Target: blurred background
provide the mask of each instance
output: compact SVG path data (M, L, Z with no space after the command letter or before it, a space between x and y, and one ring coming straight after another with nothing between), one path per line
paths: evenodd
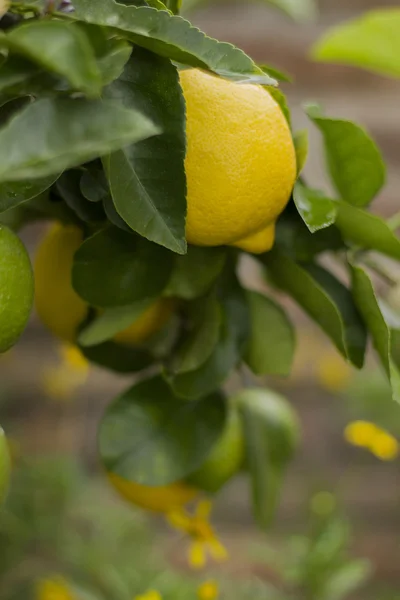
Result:
M400 553L399 470L397 460L384 461L347 443L344 436L345 426L355 420L372 420L395 435L400 435L400 407L392 403L388 387L372 356L362 374L351 371L315 326L290 303L287 308L298 327L298 346L293 376L288 380L271 380L267 383L286 394L298 411L303 431L303 444L286 478L279 514L269 536L260 533L253 522L246 480L238 479L224 489L216 501L213 521L232 558L222 567L213 567L202 576L220 579L225 598L289 598L295 582L306 600L325 600L317 596L303 560L306 541L320 533L314 524L335 514L335 527L324 531L321 555L312 569L321 571L338 553L371 560L371 570L357 562L359 571L369 575L368 583L352 594L326 596L326 600L344 598L394 600L400 597ZM32 599L31 582L38 577L84 565L91 578L97 578L101 569L105 580L96 582L105 595L117 563L139 574L145 590L156 585L162 575L171 598L189 598L190 585L200 577L187 571L185 543L161 522L129 509L110 492L97 464L95 431L105 405L132 380L94 368L87 374L84 367L70 365L74 376L56 370L63 361L60 349L34 316L19 345L0 359L0 420L12 441L16 475L5 521L0 525L0 598L6 600ZM296 22L267 4L247 1L197 3L188 1L187 16L210 35L240 46L257 61L278 68L292 75L294 83L282 84L292 110L294 130L306 127L310 130L310 154L304 175L312 187L326 187L319 134L306 119L301 106L308 101L321 102L329 115L352 119L365 126L380 145L389 168L388 182L374 210L385 217L398 210L400 127L398 116L399 83L352 68L313 63L307 57L311 46L325 30L368 9L382 7L381 2L369 0L320 0L319 15L310 21ZM43 227L35 225L24 229L22 236L32 253ZM245 277L254 288L260 285L259 276L251 262L243 267ZM102 540L105 545L104 555L96 548ZM119 598L130 597L125 587ZM160 556L153 561L155 545ZM61 595L53 600L71 600ZM271 585L281 594L275 597ZM385 5L400 5L386 0Z

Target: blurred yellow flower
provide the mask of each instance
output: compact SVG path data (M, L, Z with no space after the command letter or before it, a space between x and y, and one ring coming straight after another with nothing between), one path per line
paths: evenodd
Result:
M172 511L167 517L168 522L176 529L183 531L193 539L189 550L188 563L194 569L200 569L204 567L206 563L207 553L216 561L222 561L228 559L228 554L226 549L218 539L209 521L212 505L210 501L200 501L197 506L193 516L182 508Z
M197 593L199 600L217 600L219 596L219 590L217 582L209 580L203 583L199 586Z
M162 600L162 597L160 593L156 590L150 590L145 593L146 594L140 595L135 597L134 600Z
M372 423L365 421L355 421L347 425L344 432L344 436L347 441L354 446L363 447L367 449L379 459L385 461L394 460L399 455L400 447L398 442L395 437L388 432Z
M44 391L50 398L65 400L72 396L75 391L87 381L90 367L89 363L78 348L71 344L64 344L59 348L60 362L57 366L47 366L44 371L42 377Z
M36 600L78 600L75 595L73 595L66 581L61 577L54 577L54 578L43 580L38 582L36 590Z
M322 388L333 393L342 391L348 384L351 378L352 370L348 363L339 355L335 353L330 352L324 354L317 364L317 378Z

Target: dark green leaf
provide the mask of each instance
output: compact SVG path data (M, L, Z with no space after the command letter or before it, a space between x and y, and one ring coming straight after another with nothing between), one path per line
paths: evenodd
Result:
M400 29L400 9L386 7L382 10L375 10L365 14L350 22L341 25L329 31L314 47L312 51L313 58L321 61L347 64L365 68L384 75L400 78L400 39L398 33Z
M72 277L73 285L78 294L90 304L94 306L105 307L111 307L120 306L159 296L169 279L173 264L173 254L160 247L136 235L127 233L114 227L109 227L88 238L80 247L75 255Z
M260 64L258 65L262 70L262 71L266 73L274 79L284 82L291 82L292 78L289 74L269 65L264 64Z
M205 294L210 288L223 269L226 258L226 249L222 247L212 247L208 248L188 245L188 250L186 255L177 257L172 275L166 290L166 295L192 300Z
M99 202L105 199L109 192L107 181L105 176L103 170L94 167L92 168L87 167L81 175L80 184L80 189L83 196L90 202Z
M154 358L148 350L120 345L111 341L108 341L96 346L85 347L81 345L80 349L84 356L91 362L100 366L119 373L131 373L138 372L148 367L154 362Z
M320 130L324 138L326 155L329 169L332 179L343 200L357 206L361 207L370 203L384 185L386 176L386 168L379 149L373 140L363 128L350 121L324 117L316 107L309 107L307 113Z
M59 178L56 183L55 188L58 194L77 215L82 221L91 222L101 221L105 220L105 214L102 205L88 201L81 193L80 184L82 174L82 170L73 170L65 171Z
M42 74L42 70L31 62L21 57L12 55L7 58L5 63L1 65L0 72L0 92L10 96L14 94L22 95L32 88L38 86L38 79Z
M392 257L400 260L400 241L384 220L379 217L368 212L350 205L344 202L339 202L337 205L338 209L336 221L336 225L340 230L344 238L363 248L375 250Z
M127 108L133 108L139 110L162 131L162 134L126 147L110 156L107 161L107 172L112 196L116 210L130 228L146 238L181 254L186 252L185 228L186 208L186 182L184 166L185 148L185 105L176 67L168 60L142 49L137 48L120 78L105 91L107 97L117 100Z
M318 190L305 187L299 180L295 185L293 194L293 198L299 213L307 226L311 233L330 226L335 222L337 210L337 206L334 200L330 199L322 192Z
M215 348L219 340L222 316L221 311L221 307L213 292L207 298L203 298L192 304L189 311L189 318L191 327L189 331L185 330L182 342L178 347L168 364L169 372L174 375L196 370L208 360Z
M115 400L107 410L101 424L99 434L99 446L100 454L106 469L130 481L145 485L166 485L181 479L200 466L223 431L226 417L226 404L222 395L215 393L195 401L189 402L176 396L160 376L136 384Z
M315 264L298 264L288 257L276 250L273 250L263 258L269 274L276 285L294 298L307 313L323 330L332 340L340 352L356 366L360 368L363 364L366 345L366 332L349 290L329 272Z
M110 27L136 44L174 61L200 68L208 69L222 76L239 81L247 81L267 85L273 85L277 82L266 74L242 51L230 44L210 38L183 18L149 7L124 6L111 0L96 0L95 6L92 0L74 0L77 18L87 22Z
M81 346L94 346L113 338L116 334L124 330L135 322L155 299L148 299L146 300L141 300L129 305L112 308L107 309L89 324L83 328L78 337L78 341Z
M309 138L307 129L303 129L296 132L293 136L293 140L295 148L296 153L297 173L298 177L300 175L306 163L308 155L309 145Z
M24 181L5 183L0 184L0 213L6 211L30 200L40 195L50 187L58 177L56 174L45 178L28 181Z
M373 341L374 347L389 378L392 389L393 399L400 403L400 372L393 359L391 344L391 332L383 316L369 276L360 266L352 265L351 269L352 273L352 289L355 302L367 326Z
M251 478L253 507L255 516L259 524L265 528L269 527L277 506L284 473L288 463L292 458L298 444L299 436L299 424L295 413L285 398L269 389L257 388L248 388L238 393L232 400L241 413L244 430L246 449L246 455Z
M28 20L30 21L11 30L5 40L10 51L17 53L48 70L66 78L72 87L83 92L91 97L99 96L101 89L101 78L93 50L87 38L81 29L70 23L54 20Z
M295 333L292 325L283 309L269 298L257 292L250 291L247 293L250 309L251 329L245 359L252 371L258 375L286 375L290 374L295 348Z
M109 193L103 200L103 206L108 219L109 219L110 223L123 230L129 232L133 231L129 227L116 211L112 198Z
M0 129L0 181L18 181L48 176L123 147L131 142L138 141L159 133L158 129L146 118L137 111L128 110L111 102L64 98L43 99L31 104L21 111L4 127Z

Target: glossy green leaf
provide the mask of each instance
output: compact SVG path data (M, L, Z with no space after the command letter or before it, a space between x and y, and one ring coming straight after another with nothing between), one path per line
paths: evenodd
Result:
M116 307L159 296L169 279L173 264L173 254L160 247L136 235L127 233L114 227L110 227L101 231L84 241L75 255L72 276L73 285L78 294L92 306L107 307Z
M313 233L321 229L327 228L335 222L337 211L337 205L334 200L327 197L324 193L319 190L306 187L299 180L295 185L293 194L293 198L299 213L311 233Z
M192 304L189 311L189 317L190 329L185 331L181 344L179 344L168 364L168 369L171 375L175 375L196 370L208 360L218 343L221 329L222 315L221 306L217 300L214 293L210 293L208 297L200 299Z
M205 294L210 288L223 269L226 259L226 249L222 247L212 247L208 248L189 245L186 255L177 257L173 271L165 293L169 296L182 298L187 300L191 300L199 297Z
M342 199L351 204L361 207L370 203L378 193L384 184L386 177L386 168L380 150L372 139L362 127L350 121L324 117L316 107L309 107L307 113L320 130L323 136L328 167L334 184L340 194Z
M292 458L297 447L300 435L298 421L295 413L286 399L272 390L261 388L249 388L243 390L233 397L233 401L241 413L244 430L247 462L251 480L253 507L254 514L259 524L265 529L270 526L276 510L284 474L289 462Z
M221 42L207 36L188 21L180 17L149 7L124 6L111 0L96 0L95 4L90 0L75 0L76 17L84 21L111 28L134 43L176 62L210 70L222 76L239 81L247 81L267 85L275 85L275 81L261 70L245 53L229 43Z
M81 353L92 363L115 372L125 374L139 372L148 367L154 363L154 358L150 352L145 349L121 345L111 341L107 341L96 346L80 346Z
M221 434L226 420L226 404L222 395L217 393L189 402L176 396L161 377L156 376L133 386L114 401L105 412L99 431L99 451L106 470L115 473L128 480L145 485L166 485L181 479L200 466Z
M82 174L81 170L74 169L65 172L59 177L55 185L55 189L58 194L65 202L76 214L80 220L87 222L99 222L105 220L105 213L101 204L88 201L83 195L81 191L80 184Z
M309 137L307 129L303 129L296 132L293 136L293 140L295 148L296 155L297 171L297 175L300 175L307 161L309 146Z
M34 179L48 176L123 147L130 143L156 135L160 130L138 111L128 110L112 102L65 98L49 99L39 100L29 105L15 116L9 123L0 129L0 182Z
M250 333L245 359L247 364L256 375L289 375L294 357L295 345L295 331L284 310L277 304L269 298L256 292L250 290L247 294L250 308L250 320L251 324Z
M351 267L352 277L352 291L355 302L366 324L372 339L374 347L389 378L392 389L393 399L400 403L400 372L392 356L391 339L391 332L385 320L380 307L370 278L362 268L353 264Z
M400 9L386 7L382 10L376 10L366 13L352 21L338 26L328 31L314 47L312 51L313 58L325 62L331 62L347 64L371 70L378 73L400 79L400 40L399 36L400 24Z
M6 497L8 489L10 479L11 467L11 460L7 442L4 432L0 426L0 508Z
M322 329L329 336L343 356L352 362L356 367L361 368L363 364L366 346L366 333L364 325L356 308L350 292L343 284L330 273L316 264L298 264L288 257L276 250L272 250L264 259L269 275L277 286L294 298L303 309Z
M6 211L30 200L38 196L47 190L57 179L58 175L52 175L42 179L5 183L0 184L0 213Z
M186 180L184 166L184 160L186 148L185 129L185 105L176 67L169 60L137 47L120 78L105 91L106 96L118 101L127 108L137 109L145 115L161 130L162 134L128 146L110 155L107 161L107 171L111 193L116 210L129 227L141 235L180 254L186 253L185 225L186 215Z
M113 338L116 334L124 330L135 322L155 299L147 299L145 300L140 300L132 304L123 306L119 306L107 309L98 316L81 331L78 337L78 341L81 346L94 346Z
M400 260L400 241L383 219L366 211L350 205L344 202L337 203L338 208L336 224L345 239L350 241L362 248L375 250L399 260Z
M240 286L237 281L233 279L227 283L227 287L220 293L221 311L221 323L218 342L210 356L198 369L180 374L174 377L169 377L169 381L176 394L184 397L193 399L209 393L219 388L242 358L250 329L248 304L244 291Z
M132 46L124 40L112 39L107 42L107 48L103 55L98 58L98 67L101 73L102 83L104 85L110 84L121 75L127 62L128 62L132 52Z
M93 50L87 38L81 29L70 23L54 20L29 20L29 22L14 28L8 34L5 41L10 51L21 55L49 71L66 78L72 87L85 93L90 97L95 97L99 95L101 90L101 76L98 68Z

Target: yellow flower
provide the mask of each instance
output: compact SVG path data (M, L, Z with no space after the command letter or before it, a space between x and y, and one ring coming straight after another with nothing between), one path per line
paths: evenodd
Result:
M199 600L217 600L219 596L219 591L217 582L213 581L206 581L199 586L197 593Z
M228 559L228 554L226 549L218 539L209 521L212 505L208 500L199 502L193 515L189 514L183 507L171 512L167 517L168 522L176 529L183 531L192 538L188 559L190 566L194 569L200 569L205 566L207 554L217 561L222 561Z
M156 590L150 590L145 593L146 594L140 595L135 597L134 600L162 600L162 597L160 593Z
M89 372L89 363L77 347L70 344L63 344L59 349L61 360L57 366L48 366L43 373L43 387L46 394L50 397L57 399L68 399L81 386L86 382Z
M36 590L36 600L79 600L72 593L69 588L67 582L61 577L57 577L45 580L38 582Z
M333 393L342 391L348 384L351 377L352 371L350 367L340 355L331 353L323 355L317 366L317 378L322 388Z
M364 421L356 421L346 426L344 433L345 438L350 444L368 449L373 454L379 459L385 461L394 460L398 456L400 448L398 442L395 437L388 432L372 423Z
M59 348L60 355L64 364L74 370L82 373L87 374L89 370L89 363L77 346L69 344L64 344Z

